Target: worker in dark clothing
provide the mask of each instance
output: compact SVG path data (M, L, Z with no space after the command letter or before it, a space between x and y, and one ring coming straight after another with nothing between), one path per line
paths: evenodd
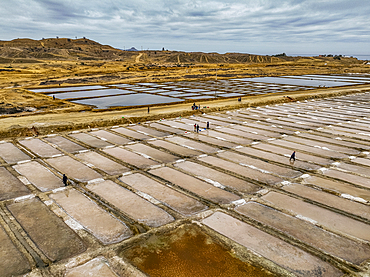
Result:
M295 155L296 152L294 151L291 155L289 160L292 161L292 160L295 161L296 160Z
M64 173L63 176L63 182L66 187L68 184L67 185L68 179L67 177Z
M209 122L207 120L206 128L209 129Z
M197 123L196 130L197 128L197 134L199 131L199 125Z

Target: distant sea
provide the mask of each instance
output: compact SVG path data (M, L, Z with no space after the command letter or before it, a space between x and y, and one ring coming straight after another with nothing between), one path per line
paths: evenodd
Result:
M348 57L352 56L358 59L359 60L370 60L370 55L345 55L343 56ZM291 54L287 53L288 56L319 56L319 54ZM335 55L334 53L333 55Z

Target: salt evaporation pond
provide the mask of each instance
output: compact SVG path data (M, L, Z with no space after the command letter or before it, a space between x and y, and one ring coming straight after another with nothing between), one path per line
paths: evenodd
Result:
M136 93L128 90L116 89L98 89L100 90L86 91L78 91L61 93L53 94L46 94L50 96L53 95L58 99L66 99L77 98L98 97L108 95L112 95L110 96L117 95L134 93Z
M259 82L282 84L302 86L321 87L329 87L342 86L355 85L358 83L350 82L345 82L325 81L313 80L297 79L293 79L274 77L258 77L256 78L249 78L239 79L244 81Z
M72 87L54 88L33 89L30 89L30 91L37 93L42 93L57 92L72 91L85 90L89 90L102 89L106 88L106 87L98 85L96 86L86 86Z
M142 93L142 94L138 93L138 94L123 95L107 97L88 99L72 101L70 102L87 105L91 105L95 106L99 109L103 109L111 107L124 106L134 106L147 105L165 103L181 102L185 100L163 96L147 94Z

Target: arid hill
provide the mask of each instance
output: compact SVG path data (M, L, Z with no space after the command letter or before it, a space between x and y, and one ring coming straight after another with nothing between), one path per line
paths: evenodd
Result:
M192 64L201 63L205 64L222 63L271 63L285 61L277 57L235 53L220 54L216 53L187 52L169 51L157 51L151 50L134 52L117 49L107 45L103 45L88 39L49 38L40 40L24 39L17 39L10 41L0 41L0 63L35 62L39 60L93 60L120 61L129 62L133 60L133 56L137 56L137 52L142 53L140 61L147 63L166 64L173 63L178 64L183 63Z
M86 38L77 39L61 38L49 38L40 40L24 39L16 39L9 41L0 41L0 64L15 63L41 63L47 60L60 61L119 61L129 63L140 63L153 66L168 65L186 66L200 64L217 64L221 66L228 64L264 64L268 63L273 65L289 62L295 62L300 61L303 57L275 56L267 56L238 53L228 53L222 54L214 53L188 52L152 50L136 51L126 51L114 48L108 45L104 45ZM342 64L360 64L364 62L354 58L341 58L335 62ZM321 61L333 61L334 57L305 57L302 59L313 59Z
M13 59L13 62L27 62L27 59L39 59L43 60L47 59L56 60L116 60L124 59L126 55L130 58L131 54L121 50L119 50L107 45L103 45L88 39L70 39L64 38L56 39L51 39L34 40L30 39L17 39L10 41L0 41L0 56L4 59Z

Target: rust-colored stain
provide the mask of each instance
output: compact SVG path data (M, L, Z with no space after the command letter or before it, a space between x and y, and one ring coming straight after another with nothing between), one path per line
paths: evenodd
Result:
M148 239L122 252L121 255L127 258L142 271L153 277L157 276L164 277L171 277L175 276L180 277L200 276L204 277L227 276L233 277L248 276L260 277L261 276L274 276L272 273L248 263L243 262L239 259L235 257L226 249L219 244L209 236L201 232L199 228L193 225L186 225L168 234L153 235Z

